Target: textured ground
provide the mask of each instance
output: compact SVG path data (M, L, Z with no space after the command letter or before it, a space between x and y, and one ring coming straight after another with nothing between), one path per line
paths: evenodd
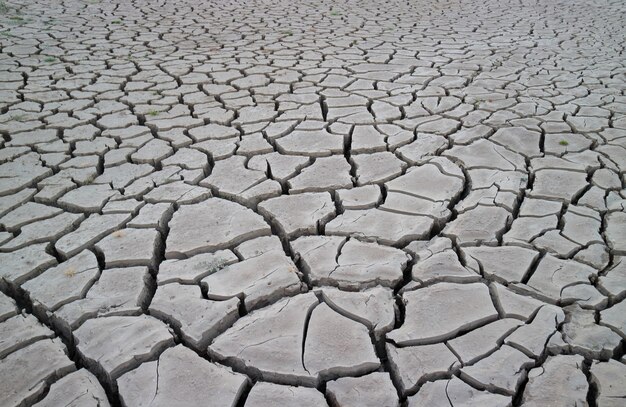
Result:
M427 406L585 406L626 406L626 136L626 4L622 1L541 0L393 1L236 1L8 0L0 5L0 406Z

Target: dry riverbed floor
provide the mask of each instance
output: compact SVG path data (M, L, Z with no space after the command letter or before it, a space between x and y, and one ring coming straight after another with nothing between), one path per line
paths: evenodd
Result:
M557 406L624 407L626 403L626 34L624 1L554 0L379 1L277 0L204 1L182 0L2 0L0 6L0 406L246 406L436 407Z

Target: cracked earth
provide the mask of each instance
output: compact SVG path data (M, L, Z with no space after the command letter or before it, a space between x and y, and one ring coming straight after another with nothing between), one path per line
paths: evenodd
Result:
M0 7L0 406L325 406L420 407L562 406L621 407L626 405L626 100L625 2L609 0L357 1L7 0Z

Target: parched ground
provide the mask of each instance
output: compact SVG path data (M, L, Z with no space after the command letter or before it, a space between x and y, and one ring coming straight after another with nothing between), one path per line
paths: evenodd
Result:
M227 406L490 407L494 406L619 407L626 406L626 164L626 2L619 0L451 0L447 1L205 0L0 0L0 406Z

